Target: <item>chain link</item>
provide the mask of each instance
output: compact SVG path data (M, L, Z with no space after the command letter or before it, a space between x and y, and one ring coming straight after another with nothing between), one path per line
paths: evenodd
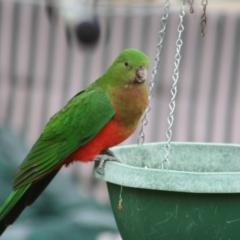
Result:
M193 14L194 12L193 6L194 2L194 0L188 0L190 7L190 13Z
M169 158L170 150L171 146L170 146L172 135L172 126L174 121L174 117L173 115L175 108L175 101L177 93L177 84L179 76L179 67L181 58L180 51L183 43L181 37L182 37L182 33L184 30L183 22L183 18L185 15L184 6L185 8L185 0L183 0L179 16L180 20L180 22L177 29L178 31L178 37L176 43L176 53L174 63L174 69L172 77L173 81L173 84L171 90L171 100L169 104L170 111L169 115L167 119L168 123L168 129L166 133L167 138L167 142L164 149L165 149L166 154L164 159L162 162L162 168L163 170L166 165L166 168L168 168L169 162Z
M164 4L164 14L162 18L161 19L161 29L158 34L160 39L159 42L156 47L157 47L157 54L155 58L154 59L154 67L152 71L152 76L151 80L149 84L149 88L148 105L146 110L143 116L141 123L141 127L138 138L137 143L139 144L143 144L145 140L145 136L144 129L148 123L147 116L148 113L151 109L150 105L150 101L153 96L153 89L155 84L155 80L157 75L157 72L160 60L160 57L162 49L162 44L164 39L166 28L169 13L170 1L171 0L166 0Z

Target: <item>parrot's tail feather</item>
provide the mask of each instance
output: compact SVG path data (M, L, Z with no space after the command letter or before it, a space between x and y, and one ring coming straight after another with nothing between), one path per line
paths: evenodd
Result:
M6 228L14 222L24 209L27 206L32 204L56 175L60 169L56 169L50 173L44 178L38 181L24 186L13 191L0 209L0 237Z
M56 169L50 173L40 180L34 183L32 187L29 190L28 194L27 194L25 202L26 206L28 206L32 204L44 190L52 180L59 171L61 169Z
M26 194L28 189L30 186L30 184L29 184L25 186L12 192L10 196L8 198L3 205L0 210L0 235L4 232L7 227L20 215L25 206L24 201L25 203L24 194Z

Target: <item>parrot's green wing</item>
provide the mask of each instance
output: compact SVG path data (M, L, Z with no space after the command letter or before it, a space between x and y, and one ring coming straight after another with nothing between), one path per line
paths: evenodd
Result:
M111 104L111 100L106 93L100 90L91 87L77 95L60 111L52 117L45 127L39 138L27 156L14 175L14 189L16 189L41 178L53 170L57 166L62 163L63 160L80 147L89 142L110 120L114 116L115 112Z

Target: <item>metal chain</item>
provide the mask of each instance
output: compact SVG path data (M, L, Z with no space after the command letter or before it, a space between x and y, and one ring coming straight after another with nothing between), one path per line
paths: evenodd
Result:
M141 122L141 127L138 138L137 143L139 144L143 144L145 140L145 136L144 129L148 123L147 116L148 113L151 109L150 105L150 101L153 96L153 89L155 84L155 80L157 75L157 70L159 65L161 52L162 50L162 44L164 39L166 28L169 13L170 1L171 0L166 0L164 4L164 14L162 18L161 19L161 29L158 34L160 39L158 44L156 45L157 49L157 54L155 58L154 59L154 67L152 71L152 78L149 84L149 88L148 105L146 110L143 116L143 118Z
M190 7L190 13L193 14L194 12L193 6L194 2L194 0L188 0Z
M180 22L177 29L178 31L178 37L176 43L176 53L174 63L175 68L174 69L172 77L173 81L173 84L171 89L171 93L172 97L170 102L169 105L170 111L169 115L167 119L168 123L168 129L166 133L167 138L167 142L164 149L165 149L166 154L164 159L162 162L162 169L164 169L165 164L168 169L169 161L170 146L172 135L172 126L174 121L174 117L173 115L175 108L175 100L177 93L177 84L179 76L179 67L181 58L180 51L183 43L181 37L182 37L182 33L184 30L183 22L183 18L185 15L184 6L185 8L185 0L183 0L179 16L180 20Z
M207 23L206 8L208 4L208 0L202 0L202 3L201 3L203 7L203 13L201 17L201 36L204 37L205 33L204 34L204 29Z

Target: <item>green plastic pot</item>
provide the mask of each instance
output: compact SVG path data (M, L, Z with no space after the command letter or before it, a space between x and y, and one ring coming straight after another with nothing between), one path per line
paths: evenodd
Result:
M123 240L136 240L181 239L185 240L189 239L198 240L208 239L227 240L240 240L240 146L227 144L175 143L171 143L170 163L169 170L164 170L160 169L163 158L165 153L164 148L165 143L151 143L140 146L136 145L112 148L113 152L123 163L109 162L105 163L105 172L103 176L97 174L95 170L93 174L97 178L104 179L107 183L112 208L118 228Z

